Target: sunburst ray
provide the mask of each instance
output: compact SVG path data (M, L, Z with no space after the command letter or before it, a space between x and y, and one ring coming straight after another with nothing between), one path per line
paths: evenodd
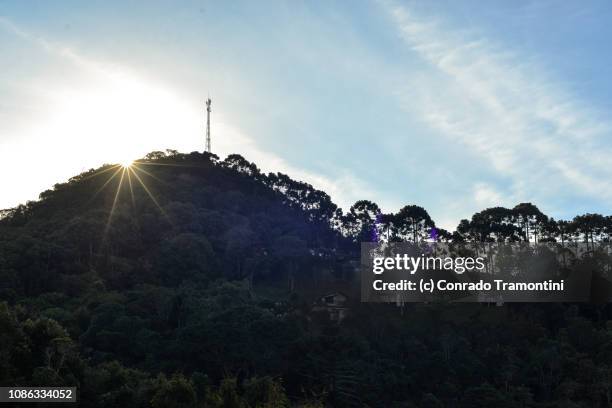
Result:
M116 165L112 165L109 167L105 169L94 172L94 173L84 177L81 179L82 181L91 179L98 176L106 173L113 170L121 166L117 164Z
M135 209L136 203L133 187L131 176L132 169L128 167L127 172L128 182L131 196L132 204Z
M131 166L132 171L133 170L137 170L140 171L154 179L159 182L165 185L167 185L169 184L165 181L156 176L150 172L143 169L136 165Z
M110 212L107 221L104 233L104 239L107 236L116 207L121 190L123 181L126 173L126 168L124 168L123 167L121 176L118 185Z
M146 185L138 174L134 171L132 171L132 173L148 195L164 217L167 219L170 224L173 224L171 220L167 214L158 202L152 193Z
M103 191L106 187L117 175L122 169L120 166L117 166L117 169L112 175L99 189L95 191L92 197L90 198L89 203L93 201L101 191Z

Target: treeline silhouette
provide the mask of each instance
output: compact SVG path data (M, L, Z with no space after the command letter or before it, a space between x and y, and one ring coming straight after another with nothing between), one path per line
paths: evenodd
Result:
M323 192L280 173L265 174L238 154L222 159L207 153L182 154L171 150L151 153L128 169L109 165L79 175L41 194L40 199L5 211L0 222L0 380L0 385L77 385L82 407L353 407L604 407L612 404L612 313L607 305L524 304L503 306L422 304L410 306L360 304L358 298L348 299L350 313L340 324L312 309L324 282L356 281L360 241L535 242L584 243L594 247L611 241L612 217L595 214L580 215L569 221L554 221L529 203L487 209L460 223L453 233L437 227L424 208L411 204L392 214L384 214L374 202L361 200L344 212Z

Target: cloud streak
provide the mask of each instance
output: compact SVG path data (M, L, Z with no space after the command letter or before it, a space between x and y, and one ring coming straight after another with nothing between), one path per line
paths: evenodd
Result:
M417 15L410 8L392 3L382 3L405 44L426 64L426 70L401 95L404 108L420 118L432 129L452 141L466 146L486 163L496 175L510 179L508 188L495 194L479 180L474 181L474 201L492 203L492 199L505 202L530 201L545 203L570 193L580 197L590 197L607 205L612 203L612 170L608 164L612 151L603 141L612 126L593 109L583 105L575 98L533 57L501 46L476 33L450 28L443 21Z

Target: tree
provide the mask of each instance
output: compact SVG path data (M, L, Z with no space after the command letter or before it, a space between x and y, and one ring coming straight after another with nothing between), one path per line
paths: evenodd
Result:
M587 249L589 246L589 239L593 250L595 241L601 240L601 236L606 230L606 218L599 214L588 213L586 214L577 216L572 220L573 229L578 236L582 238L587 245Z
M510 403L504 394L489 384L484 384L479 386L468 388L463 396L461 400L461 407L472 408L488 408L492 407L503 408L510 408Z
M286 408L290 407L290 403L287 397L280 381L276 381L270 377L264 377L260 378L252 378L245 382L245 394L247 402L250 407L263 408Z
M381 211L376 203L366 200L360 200L353 204L344 220L349 236L353 237L356 242L365 241L378 241L380 234L380 223Z
M223 408L242 408L246 406L242 398L238 395L237 382L235 378L224 378L219 389L219 394L221 398Z
M429 228L436 226L425 209L419 206L413 205L404 206L395 216L394 223L397 229L396 235L403 240L410 240L415 243L427 238Z
M215 258L214 252L210 243L203 235L188 233L183 233L163 241L160 248L157 263L157 270L163 282L169 285L178 285L183 279L198 277L205 280L212 278L215 270L214 260Z
M296 236L290 235L276 238L272 243L271 249L272 255L276 257L282 264L286 266L289 290L293 291L295 288L295 278L299 261L308 255L308 250L305 242Z
M150 161L154 161L166 158L166 153L162 151L154 151L145 155L144 159Z
M513 211L503 207L492 207L477 213L473 215L471 221L464 223L458 227L464 234L481 242L493 241L498 242L515 241L520 238L517 235L517 229L513 223Z
M231 228L225 233L224 240L226 242L225 253L225 260L224 264L226 271L226 276L231 279L241 279L246 276L250 276L250 282L252 278L253 269L245 270L249 259L253 257L256 252L257 247L256 236L248 225L240 225Z
M543 224L547 221L547 217L534 205L530 203L520 203L512 209L515 224L523 231L523 237L525 242L530 242L530 237L533 233L535 243L538 243L538 235Z
M255 164L248 161L242 156L238 154L229 154L225 160L221 162L221 166L231 169L243 174L253 177L254 179L258 179L261 175L261 172Z
M196 405L196 394L192 382L181 374L174 374L169 381L162 374L158 378L158 384L152 399L151 404L153 408L194 408Z
M383 233L382 235L386 241L391 241L392 237L392 229L396 227L394 225L395 217L393 213L387 213L385 214L381 214L379 218L380 220L381 229ZM396 234L393 232L394 236Z
M445 406L444 405L434 394L430 393L425 393L422 397L419 406L421 408L442 408Z

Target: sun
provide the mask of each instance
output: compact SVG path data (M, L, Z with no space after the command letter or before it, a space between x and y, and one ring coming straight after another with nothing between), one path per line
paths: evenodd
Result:
M147 153L168 146L169 135L184 135L172 146L186 150L199 141L201 134L201 113L191 99L172 87L158 80L118 66L101 66L85 70L82 79L55 84L45 94L49 93L48 110L43 117L37 119L32 138L39 134L46 134L67 152L78 149L78 154L62 156L62 164L76 169L109 163L113 163L126 169L140 164L134 162Z

